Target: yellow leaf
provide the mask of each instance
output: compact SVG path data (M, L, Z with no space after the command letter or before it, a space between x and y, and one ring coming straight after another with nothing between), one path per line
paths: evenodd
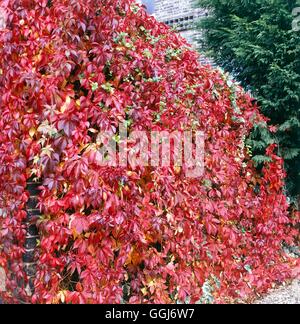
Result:
M61 291L59 292L57 298L58 296L58 300L59 298L63 304L65 301L65 292L63 291Z
M61 112L64 113L69 106L71 102L71 99L68 95L66 99L66 100L62 107L61 108Z
M141 289L141 291L145 297L147 294L147 288L145 287Z
M156 281L152 280L148 283L148 287L152 287L155 286L155 282Z
M31 128L29 131L29 134L32 139L35 134L36 132L36 129L35 128Z

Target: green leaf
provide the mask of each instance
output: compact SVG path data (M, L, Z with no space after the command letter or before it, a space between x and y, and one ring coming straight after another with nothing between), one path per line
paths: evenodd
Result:
M92 91L95 92L99 87L98 83L96 82L92 82L91 87L92 87Z

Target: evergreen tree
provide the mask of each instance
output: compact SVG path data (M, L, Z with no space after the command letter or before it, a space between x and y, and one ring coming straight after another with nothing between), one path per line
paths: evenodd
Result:
M269 119L268 125L277 125L276 129L267 127L263 124L257 125L248 141L252 148L254 155L254 159L257 164L265 160L264 149L271 142L277 142L279 153L285 160L286 168L288 173L287 188L290 194L296 196L300 191L300 102L300 31L297 31L297 9L300 5L300 0L198 0L199 6L210 9L210 15L199 23L199 27L204 33L202 45L207 53L221 66L229 72L256 96L263 112Z

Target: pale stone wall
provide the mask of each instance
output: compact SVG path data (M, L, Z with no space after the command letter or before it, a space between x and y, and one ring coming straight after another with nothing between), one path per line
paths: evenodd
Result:
M6 14L4 10L4 8L3 10L0 6L0 29L2 29L6 27Z
M5 291L5 275L4 271L0 266L0 292L3 291L1 292Z
M170 26L174 28L196 49L202 51L199 47L199 42L196 41L202 38L201 33L195 27L196 23L203 17L208 15L208 11L200 8L195 8L195 0L138 0L146 5L151 6L151 12L155 18L159 21L163 22ZM204 63L212 64L211 60L203 58L200 59Z
M154 16L160 21L165 21L179 18L184 17L194 16L196 18L204 14L206 12L203 10L198 8L196 9L194 8L195 0L154 0L155 9L154 10Z

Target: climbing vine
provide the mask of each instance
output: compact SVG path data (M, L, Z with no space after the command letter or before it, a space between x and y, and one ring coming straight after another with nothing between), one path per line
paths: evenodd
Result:
M262 173L258 173L253 166L244 140L256 123L265 121L251 97L238 86L234 86L223 72L198 64L198 56L182 38L157 21L131 0L33 0L1 0L0 4L5 16L5 27L0 30L0 265L6 269L8 291L1 296L11 302L56 303L133 303L222 302L243 299L255 292L262 292L291 276L289 258L281 251L282 242L292 244L296 232L291 225L297 220L289 216L287 200L282 190L285 175L281 159L274 154L274 145L267 150L270 161L265 163ZM111 131L118 140L118 126L125 122L130 132L137 130L150 131L202 130L205 134L205 173L198 179L184 177L184 167L145 167L103 166L99 164L98 155L101 145L98 134L103 131ZM35 257L37 265L32 294L26 288L30 280L23 261L25 251L27 206L30 194L26 188L28 179L42 182L37 204L41 214L37 221L39 236Z

